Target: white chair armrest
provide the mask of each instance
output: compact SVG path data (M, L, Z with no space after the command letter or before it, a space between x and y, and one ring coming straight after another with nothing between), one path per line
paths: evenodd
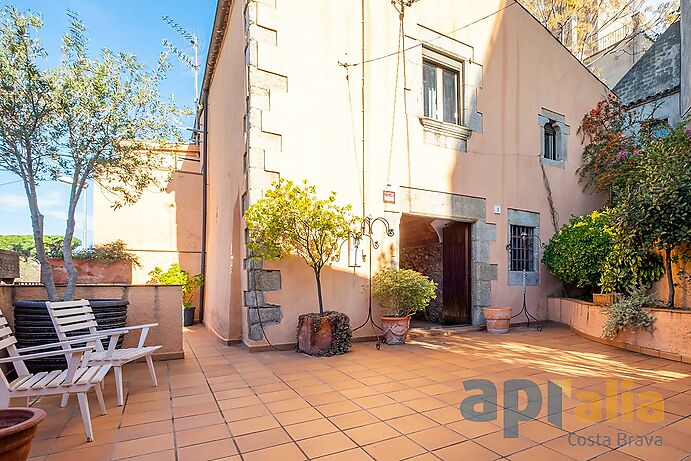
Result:
M150 323L152 324L147 324L132 326L128 326L120 328L111 329L105 330L98 330L99 333L109 333L120 332L125 333L131 330L136 330L153 328L158 326L158 323Z
M94 350L92 346L87 346L66 350L60 350L44 352L1 358L0 363L9 363L19 361L29 360L53 356L60 355L73 354L85 352Z
M95 340L108 338L111 335L101 335L98 334L94 335L86 335L78 337L73 337L68 340L58 342L54 343L46 344L18 349L16 351L20 354L27 352L31 352L39 350L61 347L67 345L78 343L92 342Z

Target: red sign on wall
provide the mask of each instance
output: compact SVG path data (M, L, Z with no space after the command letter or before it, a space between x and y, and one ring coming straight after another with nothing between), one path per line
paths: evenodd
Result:
M386 189L383 192L383 202L386 204L395 204L396 202L396 196L395 191Z

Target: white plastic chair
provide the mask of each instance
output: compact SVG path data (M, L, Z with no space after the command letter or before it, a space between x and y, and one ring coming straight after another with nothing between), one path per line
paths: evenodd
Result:
M67 333L83 330L87 330L89 335L99 334L111 336L106 350L100 342L97 342L95 351L89 357L89 365L112 365L114 371L118 406L124 405L124 398L122 372L122 365L145 357L154 387L158 385L152 356L161 346L144 346L150 328L158 326L156 323L105 330L97 330L97 323L88 300L83 299L73 301L59 302L47 302L48 311L60 341L71 339L77 339L85 336L67 336ZM132 330L141 330L137 347L116 349L116 345L119 335ZM70 395L64 395L62 405L66 406ZM66 349L72 347L68 344L62 347Z
M101 339L108 336L94 335L75 340L71 340L19 349L15 346L16 340L5 318L0 313L0 352L6 351L9 356L0 359L0 364L9 363L13 365L18 377L10 382L0 369L0 409L8 408L11 398L23 398L40 397L50 395L62 395L77 394L81 414L87 441L93 441L93 435L87 393L91 388L95 389L101 413L105 415L106 409L100 384L111 367L109 364L86 366L90 355ZM46 372L30 373L23 361L58 355L65 355L68 365L66 370L57 370ZM79 343L87 345L80 347L71 347ZM69 350L60 349L69 346ZM46 351L44 349L58 349Z

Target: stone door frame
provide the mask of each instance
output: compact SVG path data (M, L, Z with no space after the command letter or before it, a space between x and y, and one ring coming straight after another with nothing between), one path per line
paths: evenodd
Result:
M395 252L393 256L393 262L396 267L400 260L400 221L403 213L437 219L471 223L471 322L473 326L481 326L485 324L483 308L491 305L491 282L497 279L497 264L491 264L489 260L489 243L496 240L496 224L486 222L486 199L458 194L400 186L398 210L385 210L385 215L396 232L393 237Z

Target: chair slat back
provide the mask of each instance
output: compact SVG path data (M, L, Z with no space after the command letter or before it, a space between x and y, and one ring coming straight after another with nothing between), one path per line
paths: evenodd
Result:
M0 311L0 354L4 351L11 357L15 357L19 355L16 348L16 339L13 334L5 317L4 317ZM17 373L18 377L27 376L29 373L27 368L23 361L15 361L13 365ZM9 384L4 371L0 368L0 385L4 385L7 390L9 389Z
M63 341L68 339L68 333L77 332L84 329L83 334L93 333L97 332L97 324L88 300L84 299L61 302L47 302L46 305L59 340ZM102 351L103 347L100 341L96 341L96 350ZM69 349L69 346L64 347Z

